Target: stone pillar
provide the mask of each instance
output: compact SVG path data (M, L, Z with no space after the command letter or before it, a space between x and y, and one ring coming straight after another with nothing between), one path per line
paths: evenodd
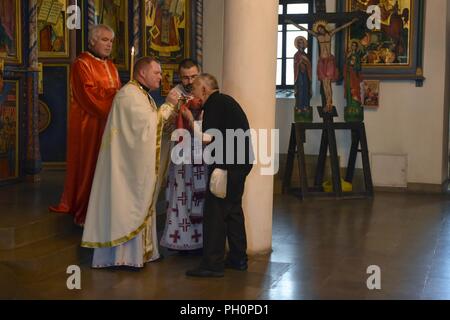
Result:
M246 113L250 123L250 127L256 130L263 129L269 130L275 128L275 107L277 35L278 13L278 0L226 0L224 10L224 39L223 84L221 91L234 97L241 105ZM258 154L258 161L247 179L243 203L246 225L249 254L257 254L270 252L272 244L273 181L273 175L262 175ZM258 147L255 151L259 152L260 141L258 141Z

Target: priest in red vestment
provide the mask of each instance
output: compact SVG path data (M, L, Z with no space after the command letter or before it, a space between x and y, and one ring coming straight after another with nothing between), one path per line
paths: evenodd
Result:
M83 53L74 61L71 71L71 101L68 124L67 169L64 190L59 204L48 208L53 212L73 214L74 222L80 226L84 225L91 188L103 132L114 96L121 86L118 72L112 61L108 59L111 53L114 37L114 31L106 25L98 25L89 31L89 51Z

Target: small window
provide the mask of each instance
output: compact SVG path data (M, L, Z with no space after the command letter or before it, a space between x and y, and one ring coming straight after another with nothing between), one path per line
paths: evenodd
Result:
M294 63L293 58L297 50L294 45L294 41L297 36L302 36L308 39L310 49L312 42L307 32L299 30L298 28L293 25L287 25L278 25L278 35L277 58L277 68L276 85L277 89L290 89L294 87L294 69L293 71ZM312 12L312 0L280 0L279 9L279 18L283 18L287 15L300 14L307 14ZM306 28L310 29L310 25L306 23L300 23L300 25ZM307 50L308 55L311 55L308 49Z
M309 3L296 3L292 4L287 4L287 14L308 14L309 12ZM307 0L306 2L308 2Z

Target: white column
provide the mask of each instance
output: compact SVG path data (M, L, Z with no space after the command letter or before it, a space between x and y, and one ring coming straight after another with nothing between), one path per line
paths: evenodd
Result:
M205 0L203 8L203 64L203 71L212 74L216 76L220 87L222 87L223 63L223 51L224 3L227 0Z
M276 100L275 95L278 10L278 0L226 0L224 10L224 51L222 87L222 92L235 98L243 108L247 115L251 129L275 129L275 110ZM248 246L248 254L254 254L271 252L272 240L273 184L273 175L261 175L261 165L257 162L247 179L243 202L243 206L245 215Z

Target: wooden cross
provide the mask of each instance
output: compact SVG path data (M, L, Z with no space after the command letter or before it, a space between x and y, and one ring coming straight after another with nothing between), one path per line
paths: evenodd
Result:
M315 2L316 12L325 13L326 13L326 0L315 0Z
M327 23L335 23L340 25L349 24L350 21L355 19L359 20L355 23L365 23L369 15L363 12L358 11L354 12L349 12L327 13L326 12L325 0L315 0L316 9L316 13L304 14L288 14L280 17L279 24L292 24L303 30L305 30L298 25L304 23L312 24L321 20ZM335 57L339 71L343 69L343 62L344 50L342 50L343 42L344 44L342 31L341 33L335 33L336 48ZM321 86L322 104L323 106L327 105L327 112L331 112L331 98L325 99L326 96L330 98L331 93L326 94L326 92L331 92L331 85L327 83L325 87L323 82ZM342 80L342 75L338 80L338 84L341 84ZM341 29L338 25L335 30Z
M360 11L348 12L338 12L340 11L345 11L341 8L341 4L337 6L337 13L326 13L326 0L315 0L315 13L301 14L291 14L285 15L285 19L298 23L300 22L305 23L313 23L319 20L325 20L330 23L334 23L341 24L348 22L355 18L359 19L365 23L370 14L365 13ZM281 25L285 22L281 20L279 22Z
M342 12L332 13L320 12L305 14L287 14L279 17L279 24L287 24L286 20L291 21L297 23L313 23L319 20L324 20L329 23L333 23L342 24L350 21L355 18L357 18L365 23L369 16L367 13L359 11L355 11L353 12Z

